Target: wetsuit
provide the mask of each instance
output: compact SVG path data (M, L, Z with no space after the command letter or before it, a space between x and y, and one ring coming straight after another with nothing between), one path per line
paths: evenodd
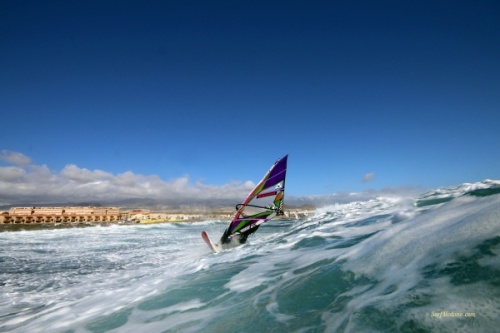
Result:
M235 237L239 236L238 240L240 244L244 244L246 241L249 235L255 232L256 232L260 225L256 225L258 226L253 227L246 231L233 236L234 237ZM220 243L222 244L226 244L230 243L230 228L227 228L221 238Z

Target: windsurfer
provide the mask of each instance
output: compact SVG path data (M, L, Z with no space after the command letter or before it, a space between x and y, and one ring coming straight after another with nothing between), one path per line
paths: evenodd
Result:
M236 205L236 212L233 217L229 226L224 232L218 244L212 244L205 231L202 235L203 239L211 248L214 252L244 244L247 240L248 236L256 232L261 224L279 215L283 215L282 207L283 203L287 165L287 154L284 157L278 160L268 171L262 179L247 196L243 203Z
M247 230L239 233L232 236L230 234L231 232L229 227L226 229L221 238L219 243L222 244L230 244L233 240L233 239L237 241L240 244L244 244L246 241L249 235L256 232L260 225L256 225L252 227L251 227Z

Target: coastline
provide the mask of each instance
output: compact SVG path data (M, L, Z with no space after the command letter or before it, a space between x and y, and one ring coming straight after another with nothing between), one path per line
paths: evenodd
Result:
M75 228L102 227L108 227L114 225L119 226L142 225L148 225L148 223L136 223L120 221L121 222L109 223L47 223L37 224L29 223L7 224L0 224L0 232L32 231L39 230L53 230ZM197 223L202 222L207 220L201 220L197 221L165 221L157 222L154 224L177 223Z
M119 226L144 225L143 226L154 224L181 223L186 223L190 224L195 223L199 223L207 221L220 221L229 223L231 219L223 218L215 218L206 216L208 218L185 221L157 221L153 223L143 223L126 221L122 221L109 223L98 222L76 223L27 223L5 224L0 224L0 232L13 232L26 231L49 230L55 230L75 228L104 227L108 227L114 225ZM297 218L281 217L274 220L293 220Z
M0 232L11 232L24 231L47 230L53 230L73 228L78 228L95 227L100 225L98 224L59 224L47 223L45 224L0 224Z
M0 232L6 232L63 229L69 228L104 227L115 225L142 225L172 223L194 223L208 221L230 221L233 214L230 210L218 209L199 211L194 210L180 211L152 211L148 209L140 209L128 210L112 207L76 206L78 207L19 207L11 208L9 212L5 211L0 214ZM285 211L285 215L276 219L293 220L310 216L313 210L296 208Z

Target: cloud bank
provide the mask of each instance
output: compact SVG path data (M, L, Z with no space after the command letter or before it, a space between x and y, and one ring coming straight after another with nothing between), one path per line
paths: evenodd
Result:
M46 165L39 165L31 164L31 159L20 153L3 150L0 159L10 165L0 167L0 205L9 205L35 203L43 204L73 202L107 203L140 200L146 200L159 203L172 203L223 200L242 200L255 185L252 181L243 182L233 181L221 186L210 185L199 182L191 183L188 176L178 178L166 181L155 175L146 175L136 174L130 171L123 173L115 174L101 170L89 170L73 164L66 165L60 172L50 170Z
M166 206L203 205L207 206L220 205L229 206L241 201L257 185L251 181L231 181L224 185L212 185L199 182L191 182L188 176L184 176L167 181L163 180L158 175L142 175L128 171L124 173L115 174L101 170L90 170L73 164L69 164L59 171L50 170L46 165L34 165L29 157L21 153L2 150L0 160L7 166L0 166L0 206L19 205L31 205L38 204L43 205L73 203L85 203L119 205L159 205ZM379 191L369 190L358 193L338 193L326 195L308 196L295 196L287 195L286 204L296 206L313 204L319 206L335 203L343 203L368 200L378 196L397 196L415 194L416 188L404 188L396 189L386 188ZM364 180L369 181L373 179L374 173L365 174Z
M18 165L26 165L31 163L31 159L23 154L21 153L15 152L11 152L3 149L0 155L0 161L3 161L11 164Z

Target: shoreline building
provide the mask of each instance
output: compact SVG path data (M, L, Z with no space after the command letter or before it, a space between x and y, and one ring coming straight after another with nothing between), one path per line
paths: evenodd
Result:
M143 223L141 224L168 222L195 222L209 220L217 220L230 221L234 213L221 210L205 212L152 212L148 210L138 209L121 211L119 208L111 207L77 206L79 207L13 207L7 212L0 212L0 224L83 224L116 223L122 222L133 223ZM285 212L284 216L275 218L278 219L296 219L305 218L311 214L311 211L305 210L291 210Z
M16 207L10 208L9 212L0 214L0 224L36 224L59 223L101 223L99 222L115 223L122 220L122 214L118 208L114 207L94 207L91 206L87 207Z

